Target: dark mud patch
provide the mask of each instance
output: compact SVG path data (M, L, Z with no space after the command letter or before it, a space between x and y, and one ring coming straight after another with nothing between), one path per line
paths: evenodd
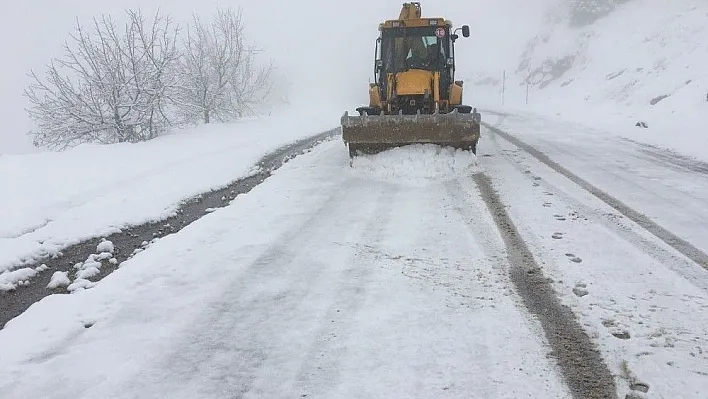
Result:
M135 250L143 249L145 243L177 232L207 214L209 210L226 206L238 195L247 193L265 180L275 171L291 159L308 151L316 145L340 133L338 128L281 147L263 157L257 165L256 173L228 184L223 188L204 193L183 202L174 216L166 219L127 228L118 233L104 237L114 243L115 248L113 255L119 264L129 258ZM5 324L22 313L33 304L50 295L68 293L65 288L50 290L46 288L54 272L60 271L69 272L70 277L74 276L74 265L87 259L91 254L95 254L97 245L101 242L101 237L96 237L60 250L62 255L55 259L47 259L41 262L48 266L47 270L38 274L25 286L20 286L14 291L0 292L0 329L4 328ZM104 261L99 274L91 278L91 281L98 281L115 271L116 266Z
M561 304L548 279L543 275L532 254L507 213L505 207L493 187L490 178L483 174L476 174L475 179L481 194L503 238L507 249L511 278L527 309L540 321L546 337L552 348L552 354L557 362L574 398L593 399L617 398L616 388L613 377L603 360L598 350L579 324L570 308Z

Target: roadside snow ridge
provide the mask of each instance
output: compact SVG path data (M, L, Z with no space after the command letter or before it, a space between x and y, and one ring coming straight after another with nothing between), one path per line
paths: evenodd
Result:
M420 186L425 186L445 180L452 180L461 176L475 173L478 169L478 163L476 155L469 151L458 150L451 148L428 144L422 144L395 148L373 155L363 155L355 157L351 171L354 176L364 178L407 185Z

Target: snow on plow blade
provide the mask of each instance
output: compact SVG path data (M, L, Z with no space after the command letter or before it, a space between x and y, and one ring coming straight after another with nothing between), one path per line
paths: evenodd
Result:
M470 150L476 153L476 145L480 136L480 116L477 112L469 113L452 112L447 114L352 116L345 113L341 120L343 141L349 146L350 155L354 156L358 153L376 153L389 148L414 144L432 144Z

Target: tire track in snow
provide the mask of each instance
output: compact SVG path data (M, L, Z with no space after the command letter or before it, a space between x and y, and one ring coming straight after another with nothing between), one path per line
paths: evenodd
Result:
M338 381L340 368L339 364L348 350L342 338L348 330L353 328L355 321L353 317L357 311L362 306L372 273L371 265L363 262L348 262L349 267L343 271L342 284L337 288L336 299L328 309L321 328L317 333L317 337L309 351L298 372L297 380L303 396L312 397L327 397L328 389ZM371 243L379 242L391 217L391 212L395 203L394 199L400 191L400 187L393 185L386 185L376 202L376 208L369 218L362 235L363 240L357 240L357 249L350 255L355 261L364 255L361 245L365 240Z
M537 184L546 191L553 193L554 197L559 199L584 215L599 223L636 248L667 266L672 270L685 277L698 287L708 291L708 281L704 278L702 269L696 268L693 261L674 251L672 247L658 246L653 234L642 236L635 227L617 218L615 213L604 213L599 209L589 206L546 179L537 180L525 170L519 160L505 151L496 139L494 132L490 138L497 152L503 156L518 172L529 180L529 184Z
M149 393L160 381L169 380L167 388L163 382L158 393L165 394L164 389L169 389L167 397L222 397L241 398L253 394L266 397L283 397L297 382L297 376L292 373L307 364L307 347L316 352L318 334L331 327L324 327L333 301L327 300L337 290L330 283L347 272L312 258L306 248L328 239L336 230L355 241L379 222L372 216L364 230L352 222L366 214L377 215L371 208L380 202L371 202L372 192L369 188L350 180L343 190L337 190L314 212L302 223L282 235L258 257L249 263L249 267L226 286L225 290L214 295L214 301L204 307L205 315L193 323L195 327L184 334L162 360L157 370L169 370L167 376L158 373L143 376L144 391ZM321 319L319 330L312 327L311 320L298 318L303 307L311 309L312 318ZM354 257L354 249L341 245L333 256L338 259ZM342 206L353 203L361 204L361 210L342 216ZM284 354L279 348L286 348L290 351ZM274 383L273 375L278 375L278 383ZM353 196L360 197L358 202Z
M654 222L645 215L631 208L616 198L605 192L581 178L559 164L552 160L546 155L530 145L498 128L487 123L483 123L484 126L496 134L515 145L552 169L566 177L616 210L697 264L708 271L708 255L690 243Z
M529 311L539 319L564 377L575 399L594 399L617 398L616 389L613 377L597 349L578 322L570 308L560 303L549 281L543 275L526 243L522 239L494 188L488 176L478 172L473 177L502 237L507 249L507 255L510 266L510 274L517 291Z
M449 195L455 202L454 208L465 222L476 241L481 244L482 250L487 258L498 260L501 262L495 262L494 266L500 272L505 274L509 272L505 261L504 245L501 235L495 235L489 233L494 230L495 226L491 216L483 212L484 208L477 206L469 198L470 193L466 189L460 179L444 182L446 190Z
M626 138L620 138L622 140L637 146L640 147L640 152L646 155L649 160L659 165L671 167L678 170L691 172L708 176L708 162L704 162L678 153L668 149L664 149L654 145L640 142Z
M520 179L512 180L518 188L526 187L532 198L552 204L540 219L563 216L562 224L570 223L571 243L582 251L593 251L586 246L595 244L599 226L616 239L605 251L617 255L615 264L620 266L637 264L640 270L632 271L621 267L615 268L617 275L604 268L608 262L593 263L591 268L577 274L577 268L564 268L562 263L550 259L559 258L556 245L539 243L533 236L544 235L540 230L518 225L527 242L539 259L553 264L554 288L567 294L561 300L571 306L587 332L600 347L616 376L620 393L635 393L636 382L653 381L653 389L679 393L681 384L690 384L689 377L676 372L675 368L660 358L662 350L654 351L664 345L654 343L654 330L669 338L673 358L680 359L682 350L687 363L690 356L700 357L699 352L692 352L699 344L688 349L681 343L686 336L698 341L703 332L700 326L681 323L682 317L699 314L705 307L704 295L693 296L683 291L676 295L661 277L652 276L654 268L659 265L665 266L703 290L708 290L708 281L702 268L608 206L590 193L582 189L514 145L490 132L490 150L499 161L492 161L495 176L517 175ZM592 300L576 302L570 291L574 277L591 286L601 285L606 289ZM631 332L631 341L617 340L611 336L624 331ZM608 276L617 287L608 291L606 284ZM645 313L650 313L655 321L647 323L646 318ZM636 302L624 303L623 298L638 298ZM682 302L675 301L675 297L683 297ZM523 216L518 210L510 213ZM664 271L661 267L657 272L663 275ZM647 262L655 267L646 267ZM617 248L624 249L617 254Z

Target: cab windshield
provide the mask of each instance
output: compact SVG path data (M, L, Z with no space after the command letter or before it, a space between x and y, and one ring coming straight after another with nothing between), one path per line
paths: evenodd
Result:
M444 69L447 57L448 41L448 36L446 28L430 27L418 28L388 29L383 32L382 49L385 73L395 73L415 69L431 70L432 71Z

